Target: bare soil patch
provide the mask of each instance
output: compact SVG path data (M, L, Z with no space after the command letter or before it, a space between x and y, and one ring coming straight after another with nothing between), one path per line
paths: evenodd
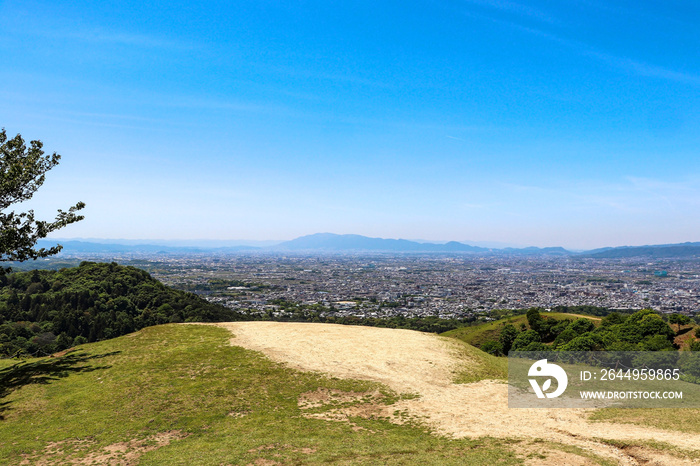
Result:
M361 379L381 382L399 393L420 394L418 398L399 401L391 406L391 411L404 411L414 418L424 420L436 433L454 437L483 437L543 439L547 441L574 446L621 464L698 464L651 450L644 450L644 456L595 440L607 439L631 442L657 441L667 443L685 450L696 451L700 450L700 435L656 429L637 425L587 421L589 409L509 409L507 403L507 384L489 379L469 384L456 384L452 382L457 371L469 370L470 361L460 357L460 342L416 331L327 324L261 322L217 323L234 334L230 344L261 352L272 359L300 370L321 372L335 377ZM308 393L299 403L311 403Z
M548 466L572 465L581 466L591 466L599 464L590 458L553 448L552 446L540 443L530 442L531 443L519 444L514 447L518 454L524 461L525 465Z
M319 388L315 391L304 393L299 397L298 404L304 417L349 423L356 430L365 429L350 420L357 417L367 419L385 419L400 425L412 419L407 412L397 410L394 405L388 405L382 401L387 397L378 391L370 392L346 392L338 390L332 390Z
M277 452L286 451L299 452L305 454L312 454L316 452L316 449L310 448L295 448L291 445L274 443L276 444L272 444L262 445L256 448L248 450L248 453L271 453L273 456L280 457L282 456ZM248 465L267 466L286 464L265 458L258 458Z
M129 441L112 444L95 451L95 441L90 439L73 439L57 442L51 442L40 452L36 452L31 455L26 455L20 465L52 466L57 465L92 465L129 466L138 464L139 458L147 452L166 446L173 440L186 437L188 435L180 431L166 431L140 439L133 439Z
M586 315L576 314L572 314L566 313L573 317L584 318L595 321L600 321L603 319L599 317L597 317ZM541 314L546 317L546 313Z

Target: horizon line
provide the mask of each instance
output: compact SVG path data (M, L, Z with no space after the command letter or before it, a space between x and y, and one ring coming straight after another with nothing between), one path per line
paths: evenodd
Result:
M610 245L591 248L567 247L559 245L548 246L516 245L503 241L493 241L485 240L479 241L433 240L397 238L388 238L355 234L316 233L296 237L291 239L276 240L240 239L219 239L197 238L191 239L179 238L175 239L155 238L133 238L81 237L47 237L42 240L57 241L102 242L100 243L113 242L110 244L124 244L119 242L138 243L145 245L167 245L157 243L186 243L190 246L195 246L199 243L254 243L272 246L310 236L327 234L337 236L357 236L365 238L388 240L400 240L428 244L445 244L451 242L456 242L461 244L489 249L515 249L538 248L542 249L551 248L561 248L573 252L578 252L609 248L679 245L697 243L691 240L674 243L657 243ZM500 246L484 246L485 243L500 244ZM242 246L246 244L238 244Z

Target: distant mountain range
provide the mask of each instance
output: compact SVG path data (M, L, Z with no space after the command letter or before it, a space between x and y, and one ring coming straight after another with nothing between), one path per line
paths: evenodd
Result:
M189 246L174 246L159 244L128 244L101 242L67 240L49 240L45 239L38 241L37 246L47 248L54 246L58 243L63 246L63 253L77 254L82 253L108 254L129 253L160 254L195 253L204 253L219 252L224 253L228 252L232 253L268 249L259 247L242 245L225 247Z
M359 235L343 235L328 233L321 233L304 236L273 245L255 246L250 245L216 246L202 242L201 247L192 242L186 243L191 245L173 245L173 241L165 244L147 244L133 241L107 240L39 240L38 247L49 247L59 243L64 246L64 252L68 254L120 254L124 253L167 254L208 253L231 254L248 252L269 253L295 252L300 253L350 253L373 252L400 253L449 253L493 255L542 256L569 256L611 259L637 257L660 258L700 258L700 242L690 243L658 245L612 247L580 252L573 252L560 247L488 248L452 241L443 244L396 239L373 238Z
M641 257L647 257L656 259L661 258L700 258L700 242L688 243L675 244L657 245L639 246L633 247L627 246L611 248L604 248L586 252L586 256L597 258L618 258Z
M298 238L280 244L271 248L278 250L301 251L326 251L330 252L355 251L415 252L468 252L475 253L488 251L488 249L469 245L453 241L444 244L426 243L412 241L401 239L390 239L374 238L358 235L340 235L328 233L319 233Z

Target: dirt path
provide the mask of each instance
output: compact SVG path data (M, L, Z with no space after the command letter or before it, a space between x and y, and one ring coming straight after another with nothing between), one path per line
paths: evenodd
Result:
M217 323L234 334L231 344L262 352L271 359L301 370L322 372L338 377L378 381L401 393L418 393L420 398L399 401L395 407L425 419L438 433L458 437L538 438L575 446L616 461L620 464L697 464L648 451L628 452L595 440L599 438L628 441L651 440L666 442L686 450L700 450L700 435L666 431L642 426L586 421L588 409L509 409L507 405L507 385L493 380L461 385L452 383L455 371L465 369L465 361L457 358L460 343L449 339L415 331L325 324L262 322Z
M576 317L590 319L588 320L601 321L602 319L603 318L587 315L575 314L569 313L563 313L566 314ZM542 315L546 317L546 313L542 314Z

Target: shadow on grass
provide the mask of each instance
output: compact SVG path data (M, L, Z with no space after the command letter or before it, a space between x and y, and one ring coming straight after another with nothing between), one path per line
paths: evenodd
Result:
M68 376L72 373L90 372L111 367L107 365L97 366L86 364L90 361L121 353L117 351L96 355L91 355L83 353L69 353L63 356L54 358L46 358L32 362L22 362L0 370L0 400L24 386L32 384L48 384L54 381ZM4 419L3 413L9 409L10 401L0 402L0 420Z

